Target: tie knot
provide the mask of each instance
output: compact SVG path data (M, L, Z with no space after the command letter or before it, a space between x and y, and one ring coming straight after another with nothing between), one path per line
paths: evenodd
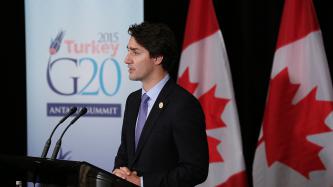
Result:
M143 103L147 103L147 102L150 98L149 97L145 92L142 96L141 101Z

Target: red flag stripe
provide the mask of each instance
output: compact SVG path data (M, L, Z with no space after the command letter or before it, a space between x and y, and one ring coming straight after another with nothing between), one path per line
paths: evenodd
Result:
M192 43L204 38L214 33L219 30L219 28L212 0L191 0L190 2L186 25L185 36L183 46L183 50Z
M277 49L283 46L293 42L304 37L310 33L314 31L319 30L319 26L316 15L314 6L312 0L286 0L285 3L282 17L277 45Z

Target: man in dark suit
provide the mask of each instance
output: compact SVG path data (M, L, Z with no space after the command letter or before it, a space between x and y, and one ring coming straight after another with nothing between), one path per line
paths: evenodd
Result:
M144 22L140 24L135 24L130 27L128 31L131 36L128 43L128 53L124 62L128 65L129 79L142 82L142 89L135 91L128 96L126 103L121 138L121 144L115 159L115 168L113 173L118 176L140 186L149 187L169 186L170 187L181 187L194 186L203 182L207 179L209 162L207 137L206 135L204 114L198 100L192 95L184 89L178 86L174 81L170 79L168 72L177 59L175 40L172 31L166 26L162 24L155 24Z

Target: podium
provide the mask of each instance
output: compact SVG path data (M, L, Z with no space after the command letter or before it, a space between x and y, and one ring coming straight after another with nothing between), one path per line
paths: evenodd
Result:
M27 157L0 155L0 184L11 184L15 185L15 181L29 182L42 184L39 186L74 187L137 187L137 186L102 169L95 166L87 162L81 161L53 160L42 158L25 156Z

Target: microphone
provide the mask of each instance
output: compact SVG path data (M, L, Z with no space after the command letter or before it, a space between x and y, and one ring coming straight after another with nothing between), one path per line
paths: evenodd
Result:
M87 108L85 107L83 107L80 111L79 113L70 123L65 129L62 133L58 141L57 142L55 147L53 151L51 159L56 159L56 158L61 146L62 137L63 137L65 133L71 125L75 123L80 117L87 113Z
M55 131L58 127L59 125L63 123L66 119L77 111L77 107L73 106L75 107L72 107L64 117L60 120L51 133L44 146L43 151L41 155L41 158L45 158L47 154L51 143L51 139Z

